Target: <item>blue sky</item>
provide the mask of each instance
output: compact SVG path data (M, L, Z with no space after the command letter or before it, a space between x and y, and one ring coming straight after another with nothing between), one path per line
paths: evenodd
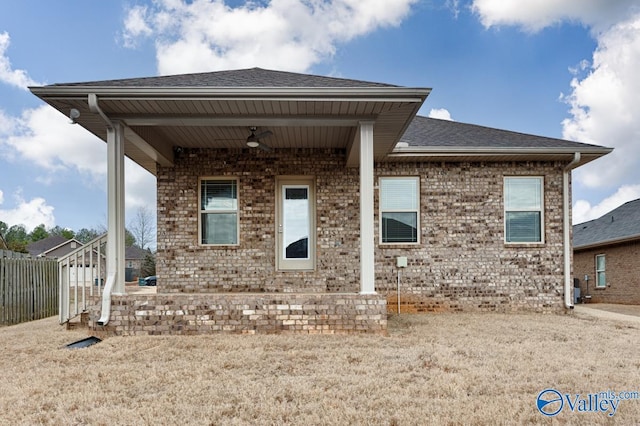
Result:
M106 225L106 166L105 145L32 96L25 86L241 68L256 66L412 86L434 88L420 114L533 134L582 141L616 148L614 153L574 172L573 202L575 223L595 218L625 202L640 197L640 102L635 94L640 93L640 2L636 0L558 0L552 3L535 0L341 0L306 2L296 0L244 1L175 0L90 2L81 0L54 2L47 0L27 0L0 4L0 219L11 225L22 223L29 229L41 223L76 229ZM127 214L130 219L141 205L155 207L155 179L132 163L127 166Z

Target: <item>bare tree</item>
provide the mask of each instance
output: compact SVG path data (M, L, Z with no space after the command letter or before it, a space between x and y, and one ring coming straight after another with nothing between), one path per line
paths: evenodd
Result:
M140 248L145 249L155 241L156 235L155 236L156 228L153 216L149 208L145 206L142 206L137 209L135 216L129 224L129 229L135 238L136 243L138 244Z

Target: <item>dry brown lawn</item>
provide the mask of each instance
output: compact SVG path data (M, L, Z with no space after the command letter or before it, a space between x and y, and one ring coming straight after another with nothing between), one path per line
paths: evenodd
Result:
M577 314L572 316L523 314L441 314L433 315L407 315L390 319L389 336L300 336L282 335L250 336L231 335L180 337L113 337L86 349L68 350L64 345L87 336L84 330L67 331L53 318L0 329L2 380L0 386L0 424L97 425L159 425L166 424L224 425L285 424L307 425L540 424L640 424L640 400L621 401L613 419L602 413L576 413L566 408L552 420L542 416L535 407L536 396L545 388L554 388L569 394L640 390L639 324L590 318Z

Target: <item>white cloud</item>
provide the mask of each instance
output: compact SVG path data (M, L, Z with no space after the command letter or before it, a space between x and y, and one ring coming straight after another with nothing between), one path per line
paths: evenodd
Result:
M10 118L12 132L5 137L0 139L0 144L10 148L13 156L17 155L22 159L26 159L52 173L64 170L75 169L90 176L103 175L106 168L106 145L79 125L70 125L68 119L50 106L44 105L36 108L24 110L21 116Z
M509 25L520 26L527 31L533 32L538 31L546 27L566 21L577 22L588 26L593 29L596 33L626 18L633 11L639 8L637 0L520 0L473 0L472 9L479 17L482 24L486 27L491 27L503 25Z
M605 31L598 39L598 45L594 54L589 74L581 80L575 77L571 83L573 91L564 98L570 106L571 117L563 120L563 138L613 147L615 151L605 157L577 170L575 179L589 187L611 187L634 181L640 181L640 171L638 171L638 162L640 156L640 99L637 95L640 91L640 79L637 74L640 67L640 14L637 14Z
M598 218L625 203L640 198L640 184L638 185L625 185L621 187L611 196L602 200L599 204L592 206L587 200L577 200L573 206L573 223L576 224L581 223Z
M240 6L230 7L221 0L196 0L189 2L174 0L158 0L149 8L135 7L130 9L125 20L123 38L126 45L134 45L139 38L152 37L155 42L159 74L167 74L253 67L257 66L295 71L305 71L314 64L334 54L338 44L366 34L382 27L397 26L409 14L411 6L419 0L337 0L325 1L273 0L267 3L249 1Z
M45 198L37 197L28 201L23 198L21 191L17 191L14 195L16 202L16 207L8 210L0 209L0 220L10 226L23 224L28 232L39 225L44 224L47 228L55 226L54 207L47 204ZM4 198L1 190L0 193L0 205L3 204Z
M84 183L94 189L98 188L106 191L106 175L107 167L106 144L78 125L71 125L67 118L51 107L44 105L38 108L25 110L21 117L11 117L0 114L0 148L4 148L0 152L11 161L26 161L40 167L40 171L44 170L44 175L33 174L32 179L45 185L52 185L56 183L56 174L60 172L79 172L89 180ZM143 205L156 206L155 177L128 159L125 159L125 202L128 213ZM3 120L10 122L5 128L9 129L2 135Z
M136 39L142 37L150 36L154 31L149 27L145 21L147 18L147 6L143 6L137 5L129 10L125 18L124 25L125 29L124 36L124 43L125 47L132 48L136 46Z
M455 121L451 118L450 112L446 109L431 109L429 113L428 117L433 118L451 121Z
M154 176L144 169L136 164L128 158L125 162L125 203L127 211L126 214L129 217L133 217L135 211L140 207L147 206L155 215L156 203L156 180Z
M562 122L563 138L615 148L613 153L576 170L573 181L588 188L603 188L614 193L594 206L583 198L575 202L573 214L574 224L596 218L626 202L640 197L640 142L640 99L637 95L640 91L640 79L637 74L640 67L640 3L636 0L509 0L473 0L472 9L486 27L513 25L532 32L568 21L586 25L597 42L597 47L590 61L582 60L578 66L568 69L573 76L571 93L560 97L570 106L569 117Z
M26 71L18 69L13 69L10 61L6 54L6 52L10 44L10 35L6 32L0 33L0 81L27 91L27 86L37 85L41 84L33 80L28 76Z

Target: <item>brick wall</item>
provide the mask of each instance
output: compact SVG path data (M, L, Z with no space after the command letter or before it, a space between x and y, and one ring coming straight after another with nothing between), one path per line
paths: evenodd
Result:
M581 297L587 294L591 295L591 303L598 303L640 304L640 241L586 250L579 250L574 253L574 276L580 280ZM595 255L605 254L606 258L606 288L596 288L595 284L596 280ZM587 284L584 280L584 275L589 275L588 290Z
M344 152L339 150L289 150L267 153L260 151L190 150L181 157L173 168L158 167L158 291L167 293L238 292L358 292L359 286L359 170L345 167ZM562 219L562 163L385 163L376 165L376 176L419 175L421 190L421 241L420 245L388 246L376 245L376 290L388 296L390 311L395 310L396 256L408 256L409 265L402 273L402 300L405 310L420 311L463 310L520 310L553 311L562 309L563 280ZM317 269L311 272L280 272L275 269L275 178L282 175L311 175L316 177L317 215ZM239 177L240 243L237 247L213 248L198 245L198 178L212 176ZM545 244L530 246L504 245L503 177L513 175L544 175L545 195ZM378 236L378 216L376 210L376 240Z
M353 257L359 254L359 201L358 194L359 178L358 169L346 169L344 152L337 150L300 150L285 151L276 154L255 150L234 151L192 150L177 161L175 168L159 168L157 177L158 187L158 255L157 259L158 291L165 292L355 292L359 290L359 262ZM279 272L275 267L276 228L275 223L275 178L284 175L299 175L316 176L317 231L317 269L311 272ZM199 177L226 176L239 178L240 241L237 247L212 248L200 246L198 240L198 187Z
M421 175L421 244L417 247L410 245L395 247L377 246L376 283L378 290L388 293L388 306L391 313L397 310L396 284L397 280L396 256L408 257L408 267L401 271L401 312L480 310L503 311L530 310L544 312L561 310L563 305L563 264L562 163L427 163L423 164L384 164L377 167L377 175ZM545 244L533 245L504 245L503 177L519 175L544 176L544 192Z
M178 334L187 335L225 333L244 334L286 333L305 334L347 334L364 333L385 334L387 329L386 303L383 297L376 295L342 294L266 294L247 293L243 294L173 294L112 296L113 303L110 322L105 326L96 325L99 315L99 303L91 308L89 322L92 334L100 336L119 335L167 335Z

